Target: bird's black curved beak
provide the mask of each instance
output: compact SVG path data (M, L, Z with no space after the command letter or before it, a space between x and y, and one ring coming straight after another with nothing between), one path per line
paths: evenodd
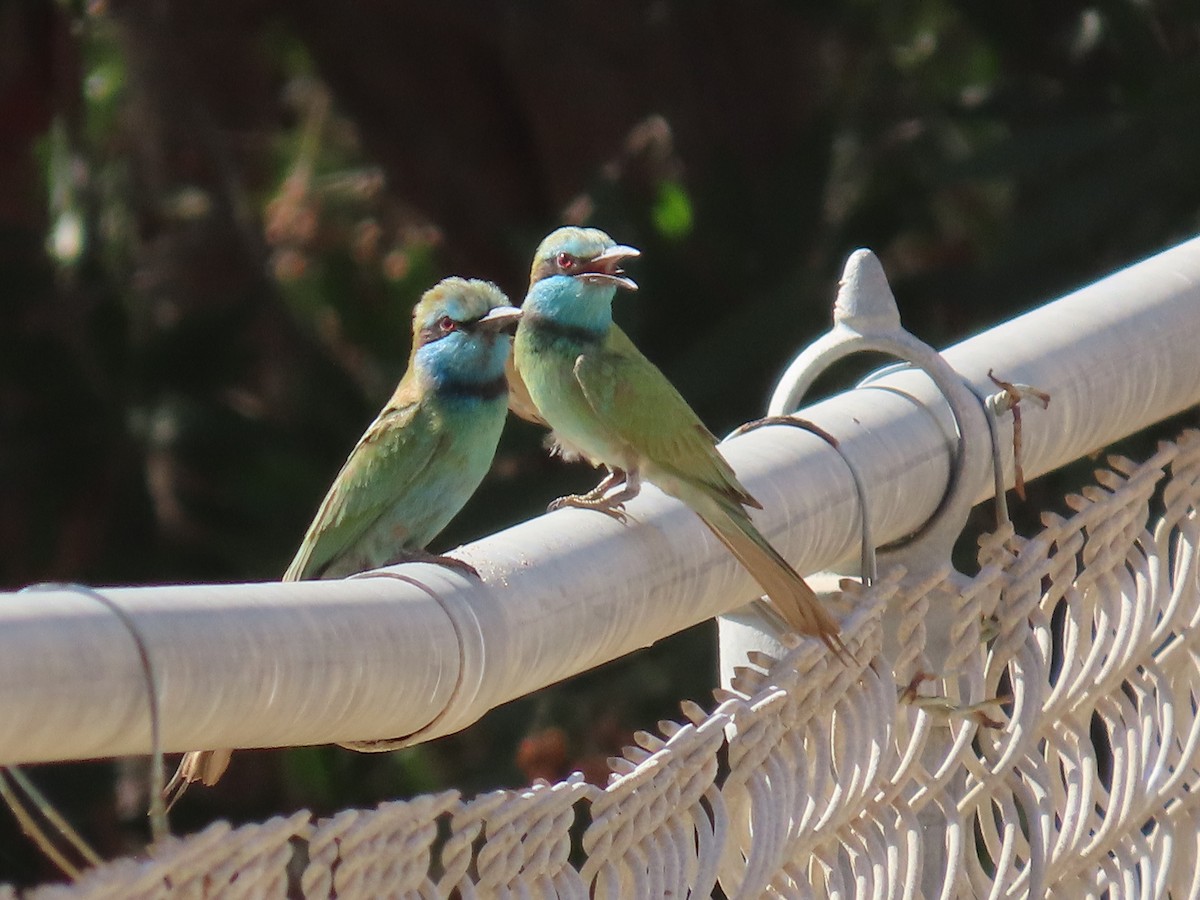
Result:
M627 290L638 290L638 285L624 273L620 266L623 259L640 257L640 251L635 248L624 245L616 245L604 251L590 260L583 262L580 270L575 276L593 282L610 283Z

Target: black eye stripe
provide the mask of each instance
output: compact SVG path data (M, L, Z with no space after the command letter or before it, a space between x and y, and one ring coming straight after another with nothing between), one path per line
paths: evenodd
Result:
M426 326L420 331L418 341L420 346L440 340L457 331L469 331L479 324L486 314L486 313L474 318L460 321L446 315L438 316L431 325ZM442 321L449 318L454 327L450 329L443 329Z

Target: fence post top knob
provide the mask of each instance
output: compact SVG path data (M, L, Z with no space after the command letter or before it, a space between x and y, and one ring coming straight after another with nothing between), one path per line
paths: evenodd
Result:
M858 249L851 254L847 261L841 278L833 312L834 322L860 332L876 332L898 330L902 327L896 301L878 257L870 249Z

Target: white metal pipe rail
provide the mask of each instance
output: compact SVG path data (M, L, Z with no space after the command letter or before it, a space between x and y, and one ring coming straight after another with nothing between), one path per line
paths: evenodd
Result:
M344 581L104 589L105 596L125 610L149 652L160 706L164 749L279 746L411 736L413 743L462 729L496 705L590 668L745 603L758 589L693 514L651 487L632 503L626 527L589 511L567 510L540 517L462 548L484 577L483 584L433 565L407 565L387 570L391 577L359 577ZM946 350L949 362L984 394L994 390L985 373L1037 386L1053 395L1049 409L1023 408L1025 472L1036 477L1200 401L1200 239L1195 239ZM65 590L0 594L0 765L144 753L151 749L146 679L131 634L117 616L94 598ZM839 439L841 452L853 457L865 481L876 539L884 542L911 532L930 516L944 493L954 444L948 411L925 375L907 371L809 407L801 414ZM824 441L799 429L767 427L730 441L722 449L765 508L755 519L780 550L806 572L841 564L859 552L859 513L854 485L844 463ZM966 472L980 501L993 493L990 471Z

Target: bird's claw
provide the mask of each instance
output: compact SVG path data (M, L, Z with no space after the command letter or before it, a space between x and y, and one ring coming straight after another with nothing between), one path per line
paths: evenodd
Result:
M588 495L567 495L550 502L547 510L551 512L570 507L593 510L603 513L623 524L627 523L627 517L624 511L624 504L610 502L607 498Z

